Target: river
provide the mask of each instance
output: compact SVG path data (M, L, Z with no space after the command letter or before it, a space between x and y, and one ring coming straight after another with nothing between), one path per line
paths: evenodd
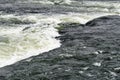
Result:
M5 0L1 0L0 3L0 67L5 67L3 66L9 65L26 58L46 52L53 49L57 48L61 46L60 40L56 39L55 38L55 37L60 36L56 27L60 27L56 24L63 22L72 22L79 23L83 24L90 20L91 20L97 17L108 15L120 15L120 2L118 1L100 1L98 0L94 1L74 0L8 0L10 1Z

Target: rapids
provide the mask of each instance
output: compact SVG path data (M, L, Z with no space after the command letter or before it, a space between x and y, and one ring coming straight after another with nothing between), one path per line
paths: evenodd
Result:
M1 0L0 7L1 7L0 12L0 67L1 67L12 64L23 59L40 54L41 53L57 48L61 46L60 40L56 39L55 38L55 37L60 36L56 27L60 27L56 24L63 22L72 22L79 23L83 24L90 20L91 20L97 17L108 15L120 15L120 5L119 1L90 1L70 0L23 0L25 1L20 0L16 0L16 2L10 0L10 3L5 0L6 1L3 1ZM41 12L41 9L46 9L45 11ZM37 10L35 9L34 11L34 8L38 8ZM11 12L9 8L13 9L11 10ZM37 6L32 6L32 5L36 5Z

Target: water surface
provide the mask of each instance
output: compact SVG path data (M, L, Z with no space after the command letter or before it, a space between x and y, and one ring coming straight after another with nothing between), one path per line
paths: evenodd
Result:
M6 1L1 0L0 7L1 7L0 10L0 67L1 67L12 64L23 59L27 58L31 56L37 55L44 52L60 47L60 45L61 45L59 40L55 39L55 37L60 36L56 27L61 27L56 24L63 22L72 22L79 23L83 24L90 20L91 20L97 17L108 15L119 15L120 13L120 2L118 1L90 1L70 0L63 0L65 1L59 0L15 0L17 1L9 0L11 1L4 0Z

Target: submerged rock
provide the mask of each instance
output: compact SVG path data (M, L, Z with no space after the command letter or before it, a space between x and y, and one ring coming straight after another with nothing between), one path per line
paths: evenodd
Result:
M26 59L18 62L12 65L4 67L0 69L0 80L89 80L119 80L120 78L120 73L119 71L120 63L120 16L105 16L90 21L88 22L84 25L73 23L64 23L58 24L64 28L59 29L59 33L61 33L61 36L59 37L61 41L62 45L61 47L42 54L35 56L31 57L29 61Z

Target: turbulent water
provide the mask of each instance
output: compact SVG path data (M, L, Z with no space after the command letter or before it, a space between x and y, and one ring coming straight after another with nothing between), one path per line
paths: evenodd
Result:
M23 59L27 58L31 56L37 55L44 52L45 52L61 46L59 45L61 45L59 40L55 39L55 37L60 36L57 31L56 27L60 27L56 24L63 22L70 22L81 23L81 24L85 23L90 20L97 17L107 15L119 15L120 13L120 2L118 1L91 1L71 0L22 0L11 0L9 1L5 0L1 0L0 7L1 7L0 10L0 67L2 67L7 65L12 64Z

